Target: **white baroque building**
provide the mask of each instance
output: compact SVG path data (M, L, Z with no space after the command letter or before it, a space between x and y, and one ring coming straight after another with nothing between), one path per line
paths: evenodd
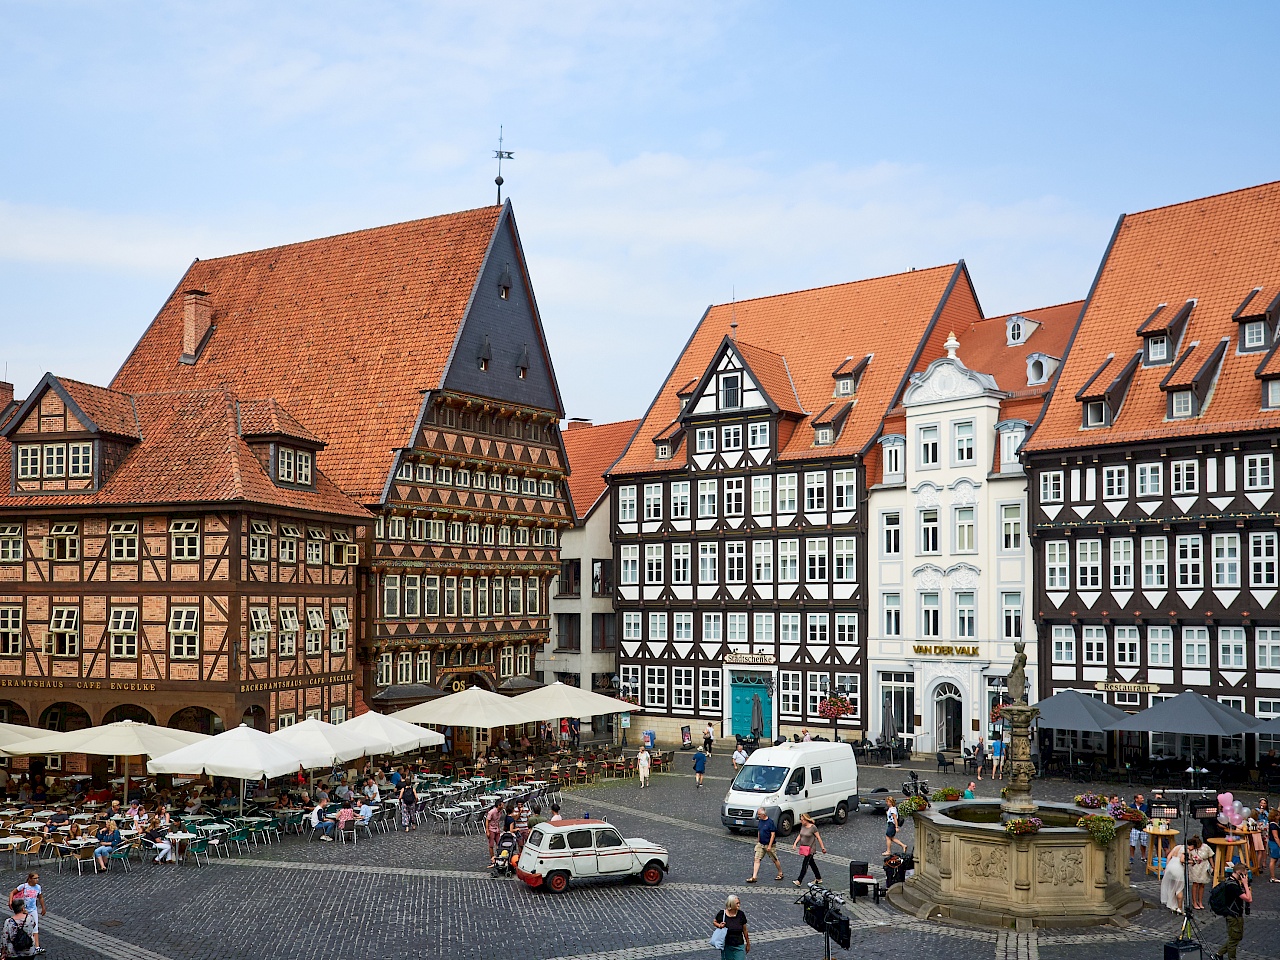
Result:
M1027 534L1027 480L1017 453L1043 406L1081 304L1075 303L976 322L945 342L946 355L911 377L901 404L888 412L880 439L879 477L869 490L868 593L870 612L868 628L869 736L882 736L890 713L895 730L918 754L957 749L981 736L989 740L999 727L990 723L990 710L1001 699L1018 638L1027 642L1029 699L1034 700L1038 680L1034 618L1028 609L1032 594L1031 550Z

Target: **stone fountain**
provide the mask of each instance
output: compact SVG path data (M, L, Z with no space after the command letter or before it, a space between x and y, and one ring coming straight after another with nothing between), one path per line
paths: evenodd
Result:
M1129 831L1125 822L1118 823L1114 841L1102 848L1076 823L1081 816L1096 812L1070 804L1036 803L1031 792L1030 726L1039 711L1025 702L1025 646L1020 641L1006 687L1017 700L1001 709L1009 723L1011 774L1005 800L963 800L943 803L914 813L916 869L912 877L888 890L888 899L895 907L921 918L942 918L1027 931L1035 926L1052 927L1123 923L1142 909L1143 901L1130 886L1128 857ZM1010 836L1004 828L1007 820L1035 816L1044 822L1037 833Z

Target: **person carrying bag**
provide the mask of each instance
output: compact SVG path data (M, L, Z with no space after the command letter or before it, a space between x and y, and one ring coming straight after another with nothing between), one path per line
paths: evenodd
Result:
M739 896L730 894L726 899L725 908L717 913L714 922L714 928L709 944L720 951L722 960L744 960L751 947L746 914L741 910Z

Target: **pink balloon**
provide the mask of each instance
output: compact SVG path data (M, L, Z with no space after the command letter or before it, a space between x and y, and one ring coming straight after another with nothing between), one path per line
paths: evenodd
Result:
M1228 806L1232 805L1234 798L1233 793L1225 792L1219 796L1223 806Z
M1219 793L1217 796L1217 800L1220 807L1229 805L1226 793Z
M1231 823L1236 826L1239 826L1243 821L1243 819L1239 813L1233 813L1230 817Z

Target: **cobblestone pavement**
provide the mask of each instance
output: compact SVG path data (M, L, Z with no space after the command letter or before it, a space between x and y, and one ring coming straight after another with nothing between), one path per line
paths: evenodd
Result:
M415 956L459 959L532 956L549 960L643 960L656 957L714 956L707 945L711 917L730 891L740 895L753 932L753 960L812 960L822 955L821 937L803 925L792 884L800 859L782 844L785 881L775 882L769 863L761 867L761 883L748 886L753 838L728 834L719 823L719 808L730 774L728 758L713 756L705 789L696 789L683 753L673 773L654 777L650 788L642 791L635 780L609 781L565 795L563 814L605 816L629 836L642 836L669 847L673 870L657 889L626 883L576 883L561 897L528 890L521 882L491 879L483 839L428 831L382 835L355 845L309 843L293 838L206 866L134 866L133 872L78 876L46 865L41 876L52 913L42 921L42 940L50 959L111 957L117 960L330 960ZM1178 920L1154 904L1126 927L1022 934L916 920L864 899L853 905L853 958L945 957L953 960L1124 960L1159 957ZM821 826L829 853L818 860L830 887L845 890L849 858L877 861L883 850L882 816L868 812L852 816L844 827ZM1247 924L1241 960L1280 957L1280 886L1257 883L1255 908ZM897 792L907 769L862 768L862 791L881 785ZM1036 785L1037 797L1068 800L1081 786L1052 782ZM1225 936L1221 919L1202 916L1207 957ZM957 775L938 776L920 765L932 787L963 784ZM1149 902L1158 900L1156 884L1142 879L1137 886ZM984 781L978 795L995 796L998 788Z

